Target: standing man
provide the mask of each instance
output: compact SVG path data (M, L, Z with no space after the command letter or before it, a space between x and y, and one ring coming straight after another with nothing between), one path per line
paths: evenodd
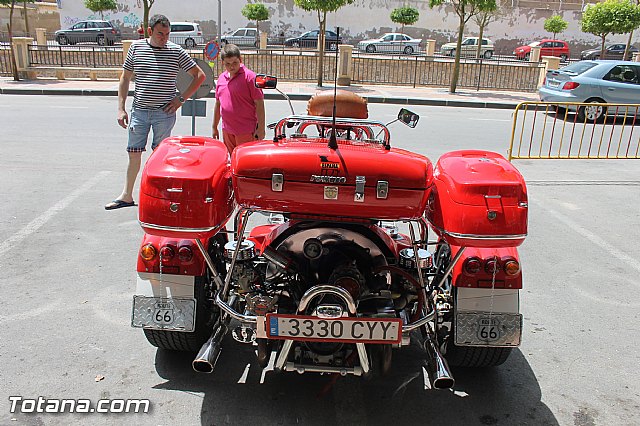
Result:
M142 154L146 149L149 133L153 129L152 149L156 148L162 140L170 135L176 120L176 112L189 97L193 95L206 77L204 73L195 62L180 46L168 41L170 30L170 21L164 15L153 15L149 21L148 39L137 40L132 43L123 66L123 70L118 89L118 124L128 130L128 141L127 150L129 158L124 188L121 194L113 201L105 205L105 209L110 210L125 207L134 206L133 193L134 185L140 168ZM177 93L176 84L177 73L181 69L187 71L194 78L185 93ZM130 83L134 75L136 76L134 98L130 120L125 108Z
M220 139L218 127L221 117L223 122L222 126L223 140L230 154L236 146L249 141L265 139L265 120L264 97L262 90L255 87L256 74L242 64L241 54L237 46L232 44L227 44L223 47L221 56L225 70L218 78L216 86L216 101L214 110L213 131L213 139Z

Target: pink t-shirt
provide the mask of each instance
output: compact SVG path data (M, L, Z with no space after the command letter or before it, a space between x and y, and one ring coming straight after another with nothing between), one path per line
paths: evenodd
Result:
M256 109L254 101L260 99L265 99L261 89L255 87L256 74L241 63L239 70L232 79L227 71L223 72L218 78L215 91L216 97L219 101L222 121L222 127L226 132L236 135L253 133L256 129L257 123L257 118Z

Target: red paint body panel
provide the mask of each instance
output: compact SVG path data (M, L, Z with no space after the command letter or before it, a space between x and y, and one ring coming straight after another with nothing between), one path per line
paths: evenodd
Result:
M286 139L279 142L260 141L244 144L235 149L232 156L232 168L235 196L240 206L276 211L303 214L318 214L327 216L384 219L397 219L418 218L423 214L432 180L432 164L426 157L399 149L385 150L381 145L358 142L340 141L338 150L328 149L326 139ZM366 179L364 202L354 202L356 176L362 176ZM272 191L272 174L282 174L284 178L283 192ZM377 198L377 186L380 181L388 182L387 199ZM338 188L337 199L324 199L326 186ZM338 179L328 182L312 182L312 175Z
M527 220L528 210L526 186L523 178L516 168L499 154L485 151L466 150L447 153L439 159L434 172L434 188L431 193L427 210L427 216L435 231L451 244L472 247L499 247L518 246L523 242L527 232Z
M493 275L487 273L483 270L475 274L468 274L464 269L465 260L472 257L476 257L482 260L493 259L497 256L499 264L502 265L506 259L514 259L520 263L519 255L516 247L488 248L467 247L461 257L452 270L452 284L457 287L480 288L485 287L490 289L493 282ZM522 271L513 276L508 276L502 268L496 273L495 280L495 288L522 289ZM452 257L460 250L460 246L451 245Z
M156 149L147 162L142 175L139 212L139 219L145 232L156 235L189 238L204 237L214 235L227 221L235 206L232 194L229 155L223 143L209 138L184 136L165 139Z

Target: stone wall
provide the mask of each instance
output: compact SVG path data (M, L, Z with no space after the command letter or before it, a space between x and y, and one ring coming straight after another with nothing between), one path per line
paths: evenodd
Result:
M391 10L406 4L419 9L420 17L416 24L405 28L406 34L425 39L435 39L438 45L455 40L457 33L458 18L449 4L430 9L426 0L357 0L352 4L327 15L327 24L330 29L339 26L344 29L344 41L353 45L360 40L373 37L385 32L400 30L389 18ZM593 35L582 33L579 28L582 0L555 0L551 1L533 0L506 0L503 4L501 18L487 27L484 34L495 42L497 53L510 54L514 47L542 38L552 37L543 30L544 20L558 12L569 24L569 28L558 37L567 40L570 44L573 56L577 56L581 49L598 45L599 40ZM318 27L317 15L302 10L294 5L293 0L262 0L270 12L270 21L260 22L260 28L273 37L283 31L288 37ZM208 38L213 38L217 33L218 0L190 0L186 3L172 0L156 0L151 13L165 13L171 20L199 22ZM253 0L240 0L236 1L222 0L222 18L221 29L223 33L245 26L255 26L255 22L249 22L241 14L242 7ZM118 0L118 11L105 13L105 19L112 19L125 27L137 27L142 17L141 0ZM83 7L82 2L77 0L61 0L60 23L65 28L80 20L99 17ZM470 22L467 26L466 35L477 35L478 27ZM626 35L610 36L607 41L626 42ZM633 42L638 42L640 36L636 35Z

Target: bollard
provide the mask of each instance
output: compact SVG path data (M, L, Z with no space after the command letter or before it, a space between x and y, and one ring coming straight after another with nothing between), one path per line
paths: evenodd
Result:
M46 29L44 28L36 28L36 36L37 44L38 48L44 50L48 50L48 45L46 35Z
M635 62L640 62L640 52L636 52L634 53L633 54L633 59L631 59Z
M428 57L432 57L436 54L435 53L436 40L431 39L427 40L426 39L425 52L425 56Z
M134 40L124 40L122 41L123 47L122 46L123 58L123 64L126 59L128 52L129 49L133 41Z
M352 74L352 67L353 63L352 52L353 46L349 45L339 45L338 47L339 51L337 69L338 67L338 73L337 84L343 86L348 86L351 84Z
M28 69L30 66L30 60L29 55L28 46L32 45L34 39L30 37L13 37L12 41L13 43L12 47L15 55L17 71L22 78L29 78Z
M540 62L540 58L541 50L540 46L532 46L530 52L529 61L532 62L536 62L534 63Z
M267 34L266 32L262 32L260 33L259 48L262 49L266 49L267 47Z

